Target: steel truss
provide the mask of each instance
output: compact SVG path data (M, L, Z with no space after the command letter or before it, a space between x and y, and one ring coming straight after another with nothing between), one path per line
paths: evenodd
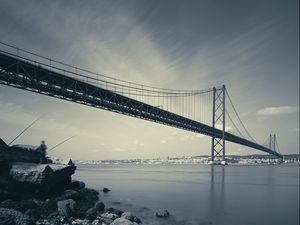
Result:
M1 84L41 94L98 108L126 115L167 125L194 132L221 139L223 143L225 140L250 147L281 157L282 155L271 150L266 147L224 131L190 119L165 110L130 98L106 89L98 87L80 80L62 74L54 70L48 69L42 64L29 59L19 58L3 52L0 52L0 84Z

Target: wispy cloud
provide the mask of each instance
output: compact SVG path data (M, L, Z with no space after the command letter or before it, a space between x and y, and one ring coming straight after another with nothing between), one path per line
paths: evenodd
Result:
M202 134L197 134L191 133L193 134L188 134L184 135L179 139L182 141L188 141L197 139L201 139L206 137L208 137Z
M298 111L298 107L292 106L276 106L274 107L268 107L261 109L256 112L256 115L261 116L267 116L278 115L289 114L294 113Z

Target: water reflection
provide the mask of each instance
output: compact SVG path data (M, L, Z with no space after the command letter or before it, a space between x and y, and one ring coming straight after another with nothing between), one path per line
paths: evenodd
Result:
M210 197L209 202L210 206L209 215L207 215L211 218L215 218L216 221L212 221L217 223L220 222L217 218L219 218L225 215L226 204L225 185L225 172L226 168L225 166L215 165L211 165L210 175Z

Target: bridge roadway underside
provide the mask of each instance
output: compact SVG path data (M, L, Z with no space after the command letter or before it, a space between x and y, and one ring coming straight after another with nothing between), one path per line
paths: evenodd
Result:
M62 74L49 69L35 63L27 60L18 58L4 53L0 53L0 84L6 85L62 99L114 112L151 121L210 136L222 138L222 131L204 124L156 107L150 105L127 97L68 76ZM226 132L225 137L227 141L253 148L276 156L282 159L282 155L256 143Z

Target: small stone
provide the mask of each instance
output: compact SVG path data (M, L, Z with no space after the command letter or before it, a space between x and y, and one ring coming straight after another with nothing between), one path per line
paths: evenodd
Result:
M105 187L103 189L104 194L105 193L112 191L111 190Z
M141 221L138 217L134 216L133 221L134 222L138 224L142 223L141 222Z
M98 219L96 219L92 221L91 225L103 225L103 223Z
M122 217L120 216L124 213L122 212L124 211L113 208L110 208L109 207L108 212L118 215L118 217Z
M95 206L96 210L99 211L104 211L105 207L104 203L102 202L97 202Z
M101 225L107 225L112 223L114 221L112 220L114 219L104 218L100 216L99 217L98 215L97 220L99 220Z
M105 218L111 219L114 220L119 217L118 215L113 213L107 212L102 214L101 213L100 217Z
M134 217L131 212L124 212L121 216L121 217L131 221L133 221Z
M124 212L121 216L121 217L131 221L139 224L140 222L141 224L141 221L138 217L134 216L131 212Z
M157 211L155 215L157 216L155 217L166 218L170 216L170 213L166 210L161 210Z
M113 221L110 225L137 225L137 223L133 222L122 217L120 218L119 218Z

